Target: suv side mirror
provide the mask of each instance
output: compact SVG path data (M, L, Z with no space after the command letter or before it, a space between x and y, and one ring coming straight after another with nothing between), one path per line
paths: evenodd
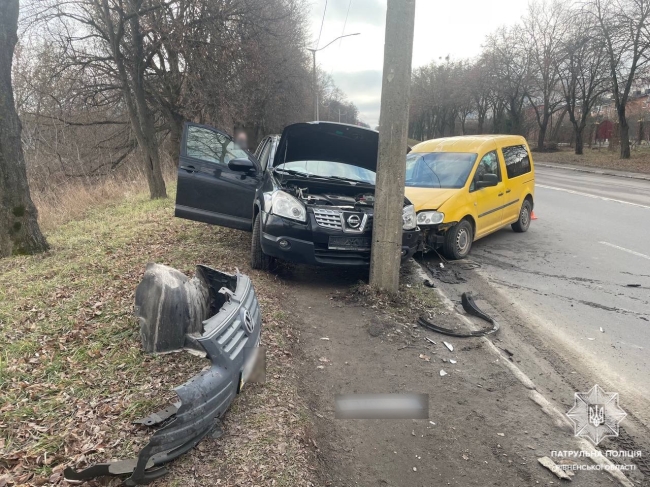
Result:
M237 158L229 161L228 166L230 170L240 172L256 172L256 167L250 159L246 158Z
M498 176L495 174L483 174L475 181L475 185L477 189L496 186L498 183Z

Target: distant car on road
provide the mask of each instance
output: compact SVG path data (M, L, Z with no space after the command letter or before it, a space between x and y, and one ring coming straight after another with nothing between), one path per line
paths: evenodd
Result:
M474 241L508 225L516 232L525 232L529 229L534 202L535 175L533 161L527 142L523 137L510 135L482 135L434 139L417 144L407 156L406 165L406 196L414 205L417 215L417 223L422 232L423 244L430 248L441 248L445 256L451 259L460 259L467 256Z
M369 266L374 208L375 179L378 151L378 135L376 131L350 125L326 122L296 123L286 127L281 136L273 135L264 138L253 156L240 148L228 135L211 127L192 124L185 125L179 165L175 216L244 230L252 231L251 266L255 269L268 269L275 259L319 265ZM414 208L405 197L403 208L402 261L412 256L420 243Z

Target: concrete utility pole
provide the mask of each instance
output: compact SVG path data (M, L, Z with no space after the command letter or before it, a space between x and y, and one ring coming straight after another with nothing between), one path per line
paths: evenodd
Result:
M336 38L324 46L320 48L312 49L306 49L312 53L313 65L312 79L314 110L314 120L317 121L319 120L319 112L318 89L317 82L316 59L316 52L320 51L326 48L337 40L347 37L352 36L358 35L361 33L353 33L340 36Z
M407 143L412 54L414 30L415 0L388 0L387 9L379 135L379 150L373 225L373 234L370 273L370 284L378 289L393 293L398 292L402 237L402 218L405 182L405 162Z

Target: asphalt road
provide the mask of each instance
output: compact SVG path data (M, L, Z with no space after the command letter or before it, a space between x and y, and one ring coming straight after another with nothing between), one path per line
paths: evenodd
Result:
M480 273L515 305L547 325L536 330L564 343L571 350L576 369L588 370L592 379L619 389L623 403L624 394L633 395L638 409L648 411L650 402L650 182L588 173L538 167L536 178L535 220L526 234L516 234L507 228L476 242L469 258L481 264Z

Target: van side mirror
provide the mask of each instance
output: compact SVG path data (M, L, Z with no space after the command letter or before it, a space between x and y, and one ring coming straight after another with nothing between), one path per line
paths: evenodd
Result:
M484 174L479 176L475 182L475 185L477 189L496 186L499 183L497 174Z
M252 173L256 172L256 167L250 159L246 158L237 158L229 161L228 164L229 169L233 171L246 173L247 172Z

